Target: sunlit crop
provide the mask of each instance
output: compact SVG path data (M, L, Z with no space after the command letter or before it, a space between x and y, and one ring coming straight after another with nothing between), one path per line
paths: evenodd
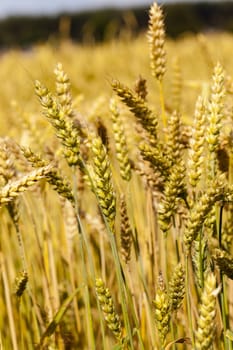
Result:
M0 294L0 344L2 349L145 349L197 349L232 350L233 330L233 71L232 57L233 36L225 33L200 34L196 36L187 34L175 41L166 39L163 12L155 3L151 8L148 32L133 40L128 39L95 46L80 46L66 40L55 47L51 43L31 48L27 51L15 50L4 52L0 58L0 156L0 268L1 275Z

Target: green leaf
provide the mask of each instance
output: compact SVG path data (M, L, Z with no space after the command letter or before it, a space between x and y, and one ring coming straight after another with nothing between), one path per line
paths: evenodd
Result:
M49 337L54 333L56 328L59 324L68 308L70 304L78 292L80 291L81 287L78 288L66 299L65 300L55 315L52 320L47 327L44 333L42 334L40 342L40 346L42 346L44 342L45 338Z

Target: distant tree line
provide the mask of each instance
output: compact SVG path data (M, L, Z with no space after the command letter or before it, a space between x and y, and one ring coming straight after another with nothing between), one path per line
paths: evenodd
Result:
M75 41L91 43L109 40L113 38L136 35L147 27L148 19L148 8L139 8L131 10L104 10L92 12L74 13L51 17L11 17L0 22L0 47L5 48L16 46L28 48L27 47L33 44L50 40L55 44L59 42L62 38L71 39ZM192 32L196 33L200 31L223 30L233 32L233 2L220 2L218 3L207 3L185 4L163 5L164 9L166 21L166 28L168 36L176 37L185 32Z

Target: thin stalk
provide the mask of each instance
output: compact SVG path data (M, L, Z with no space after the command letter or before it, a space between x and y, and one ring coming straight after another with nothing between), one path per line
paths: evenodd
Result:
M229 163L229 184L231 185L233 182L233 156L232 152L230 152ZM229 339L229 350L232 350L233 348L233 344L232 340ZM224 298L226 301L226 298L225 287L223 292L224 294ZM229 311L227 308L227 312L229 316Z
M170 320L170 325L172 337L172 341L173 340L175 341L176 339L176 330L173 323L172 318ZM175 350L177 349L175 342L174 344L172 345L172 349Z
M122 309L124 321L127 332L129 339L130 346L132 350L134 349L133 341L130 323L127 308L127 304L125 292L124 288L125 284L125 281L123 277L122 270L119 257L117 250L115 238L114 234L111 230L107 221L103 213L102 213L105 223L108 234L109 239L112 251L115 264L118 283L119 289L120 289L120 293L122 305Z
M38 246L38 249L39 255L38 255L42 268L47 290L47 292L49 296L47 300L49 311L51 314L53 312L53 308L51 300L53 299L51 293L50 287L50 283L48 277L46 265L42 245L40 241L40 237L36 223L35 218L32 212L32 207L28 201L29 200L24 200L24 204L25 206L32 223L33 229L35 234L36 242ZM36 310L37 318L41 326L43 322L40 312L38 310L37 304L30 287L30 281L29 279L27 287L34 309ZM41 206L39 207L43 208L43 205L41 201Z
M9 321L9 323L11 338L13 350L17 350L19 349L18 347L16 331L15 324L14 320L13 313L12 305L10 295L10 290L7 275L5 263L3 254L1 252L0 258L0 262L2 273L3 284L4 288L6 305L7 313Z
M134 235L133 240L137 265L139 272L139 278L142 284L145 294L148 305L150 321L151 324L153 324L154 320L153 316L153 312L151 308L151 303L148 289L145 276L143 261L141 254L139 245L137 232L136 227L135 220L132 214L133 212L133 203L132 199L131 186L130 188L131 181L127 187L127 194L129 201L131 216L131 218L133 222L133 229ZM155 347L155 336L154 332L151 332L151 336L153 344L153 347Z
M75 206L76 215L78 228L79 236L79 249L81 257L81 262L82 274L84 281L84 298L85 306L87 311L86 318L87 325L87 329L89 333L88 339L89 343L89 348L94 350L95 348L96 350L95 343L95 339L93 329L93 322L91 313L90 294L88 286L88 274L85 261L84 250L84 241L81 222L78 210L77 186L76 180L75 170L77 169L73 168L72 167L73 173L73 186L74 190Z
M20 340L20 348L23 349L24 349L24 339L23 320L21 306L21 298L19 298L18 303L18 310L19 324ZM26 337L26 334L25 335Z
M221 310L224 331L223 335L224 341L224 350L228 350L232 349L232 343L226 336L226 331L229 327L229 314L227 296L225 279L221 271L220 273L220 283L222 284L222 288L220 296ZM223 206L221 206L219 216L218 233L219 247L222 248L222 230L223 210Z
M19 227L18 223L15 222L16 234L19 247L20 255L23 267L24 270L27 271L26 256L25 252L24 245L21 233Z
M224 346L224 350L228 350L232 349L231 341L226 337L226 331L228 328L227 311L228 307L227 306L226 287L223 274L221 272L220 274L220 278L222 285L222 290L220 295L221 309L222 319L223 323L223 327L224 331L223 332Z
M124 286L125 286L125 282L121 265L116 245L115 236L111 229L99 203L98 195L95 190L95 186L94 185L90 174L83 160L81 160L83 168L84 168L91 184L98 203L99 208L105 224L110 244L113 255L113 259L115 264L118 284L120 291L120 295L121 299L123 316L126 329L129 340L130 346L132 350L134 349L132 334L129 318L127 308L127 304Z
M72 266L72 259L71 254L68 254L68 266L70 277L71 284L72 290L73 292L76 288L75 283L75 279L74 272ZM77 332L80 333L81 325L80 317L77 302L74 297L72 302L73 304L75 319L76 322Z
M132 315L135 323L137 333L139 341L140 347L143 350L145 349L144 346L140 330L140 327L137 316L135 312L134 306L133 299L127 284L125 280L126 293L128 297L129 302L131 311L132 311Z
M79 229L81 230L83 243L84 243L86 248L88 260L93 281L93 284L95 284L96 275L95 270L94 264L92 256L90 249L90 245L88 241L87 242L87 237L80 218L78 215L77 220ZM76 210L77 216L78 214L78 205L77 186L77 179L76 170L77 169L73 168L73 177L74 189L74 193ZM105 334L104 325L102 317L100 319L100 325L102 337L103 345L103 350L107 349L106 348L106 343L105 338L106 340ZM98 298L96 298L97 302L97 306L98 308L99 314L101 314L101 310L100 303Z
M191 335L192 346L194 350L195 348L195 342L193 328L193 323L192 318L191 307L189 285L189 257L190 256L186 255L185 260L185 280L186 296L186 301L188 317L188 322Z
M221 250L222 246L222 227L223 211L223 206L220 207L219 219L219 223L218 228L219 226L218 234L219 246Z
M164 129L168 128L167 127L167 120L165 110L164 92L163 86L163 82L159 80L158 82L159 86L160 103L161 109L162 120ZM165 133L165 138L167 141L167 136Z
M134 228L136 227L134 217L132 216L133 210L133 205L131 191L130 182L129 182L127 187L127 191L126 191L129 202L131 215L133 222L133 233L134 231L133 240L136 260L137 262L137 266L139 270L139 277L143 287L150 310L150 320L152 325L153 323L153 318L152 311L150 305L151 305L149 296L149 292L147 287L146 280L144 274L144 268L142 260L141 255L139 244L137 230ZM134 309L133 303L132 296L129 290L127 283L125 282L126 287L127 291L127 295L129 296L130 302L130 306L132 311L135 324L137 329L139 330L139 323ZM144 346L141 333L140 331L137 332L141 348L144 349ZM152 337L153 343L155 344L154 334L153 332Z
M168 285L168 266L167 249L167 233L162 233L161 236L162 237L161 240L162 249L161 251L163 252L162 257L161 265L163 266L164 272L164 277L166 284L167 287Z
M233 156L232 152L230 152L229 163L229 184L232 184L233 182Z

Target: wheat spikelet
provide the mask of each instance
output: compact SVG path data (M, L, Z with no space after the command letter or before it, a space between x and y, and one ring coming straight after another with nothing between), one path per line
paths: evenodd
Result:
M73 206L75 202L73 192L70 183L63 177L59 174L58 170L54 168L46 177L47 180L49 184L51 184L54 190L61 196L71 202L71 203Z
M38 168L48 165L48 162L45 160L41 158L41 156L32 151L30 148L22 147L21 146L21 150L23 154L26 159L33 167Z
M194 119L194 125L192 129L192 135L190 139L190 146L188 163L188 167L189 171L188 174L189 178L189 182L191 186L195 187L200 179L202 172L202 165L204 161L203 153L204 149L205 137L205 128L206 114L204 102L201 96L199 96L196 103Z
M152 167L159 175L163 181L164 182L165 182L170 173L171 165L170 160L166 157L166 153L163 146L159 143L153 146L145 142L141 142L139 145L139 149L143 159L150 162L150 163Z
M220 141L219 140L220 131L222 126L223 112L223 100L225 95L224 78L224 74L222 66L219 63L214 67L213 82L211 86L211 97L208 110L208 121L209 125L207 129L207 134L206 139L209 146L210 152L216 152L219 146Z
M139 174L143 181L144 187L146 188L150 188L152 191L153 197L156 198L156 196L159 196L159 191L160 193L162 192L164 188L163 183L164 182L160 176L150 165L146 166L145 162L139 159L139 161L133 167L134 170Z
M63 67L61 63L58 63L55 68L54 72L56 76L56 91L58 98L59 104L60 104L65 115L70 118L73 118L74 114L72 106L72 97L70 89L70 81L68 75L64 72Z
M28 275L27 271L23 270L25 271L20 272L20 274L16 277L15 284L15 293L17 297L21 297L23 294L26 288L28 280Z
M116 105L116 102L112 99L110 103L111 117L113 125L113 130L115 142L116 152L116 156L118 160L120 168L120 174L122 178L126 181L130 181L131 177L131 167L128 155L128 152L124 130L121 122L118 109Z
M182 303L184 297L185 291L185 272L183 267L181 263L179 263L175 268L171 279L169 282L169 291L168 289L170 303L171 311L177 311L180 307Z
M199 307L199 316L197 322L197 330L195 334L195 349L200 350L208 350L210 349L214 339L215 329L216 302L217 291L216 288L216 279L213 273L209 273L207 277L205 283L204 289L201 298L201 303Z
M160 275L159 286L156 292L155 298L153 301L154 312L156 324L158 331L162 347L164 347L166 336L169 330L169 323L171 314L170 311L170 300L167 292L165 289L162 279Z
M192 253L191 255L193 267L195 274L194 273L195 281L197 286L198 294L203 288L204 278L208 272L207 251L207 239L201 236L203 235L199 234L197 238L193 241L192 248Z
M94 164L93 168L94 172L93 177L93 181L96 193L98 197L99 203L104 216L105 216L111 228L114 229L115 216L116 212L116 203L115 194L113 190L112 180L112 176L110 166L105 147L103 145L101 139L98 137L93 139L92 144L93 160Z
M78 131L74 126L71 120L67 118L67 117L61 107L54 98L46 87L42 85L39 81L35 81L35 90L37 95L44 110L46 116L49 120L55 129L57 137L61 139L61 141L64 146L64 155L67 161L70 166L80 165L80 139Z
M149 27L147 36L149 44L150 53L151 69L153 76L160 81L162 80L165 73L166 67L166 61L165 57L166 55L164 47L165 41L164 18L162 10L160 6L156 2L150 7L149 16Z
M112 82L112 87L113 89L122 100L129 108L130 110L141 124L146 131L152 136L152 140L155 140L157 137L157 126L158 122L157 118L153 112L149 109L145 101L134 92L132 91L126 86L115 80L115 81Z
M1 181L2 185L5 185L10 180L16 176L16 171L15 167L13 163L12 155L9 151L4 141L0 144L0 171Z
M107 323L108 328L112 331L118 341L122 342L123 341L123 337L121 323L119 317L116 312L115 309L112 297L111 296L108 288L105 287L104 283L101 278L97 278L96 281L95 286L98 299L100 303L101 308L105 316L105 319Z
M20 195L22 193L26 191L29 187L34 185L37 182L42 179L46 177L47 174L51 171L52 167L53 166L50 165L37 169L14 181L11 181L0 190L0 205L6 204L10 202Z
M120 226L121 244L121 251L123 259L126 264L129 262L130 258L131 251L132 237L132 232L127 211L127 208L124 195L121 195L120 202L120 206L121 222Z
M224 200L225 196L225 185L220 175L210 186L205 193L203 193L199 199L194 204L190 211L188 219L186 228L184 234L184 242L188 252L190 248L193 241L198 235L208 215L216 203L221 200Z
M185 182L184 183L185 175L185 169L183 161L180 161L180 163L176 164L172 167L170 175L166 183L165 182L164 196L159 206L158 212L159 216L158 220L160 225L161 230L165 233L168 231L171 225L171 221L172 217L175 213L178 205L178 199L186 195Z
M46 176L46 179L56 192L64 198L68 200L74 205L74 198L70 184L66 179L61 176L58 170L54 166ZM48 162L45 160L41 158L41 156L33 152L29 148L25 148L21 147L22 151L26 159L30 162L33 167L37 168L45 166L48 166Z
M29 168L28 163L22 153L20 145L13 139L8 137L5 137L0 139L1 140L1 144L7 152L9 156L9 158L12 158L12 162L14 163L15 171L25 172L29 171Z

